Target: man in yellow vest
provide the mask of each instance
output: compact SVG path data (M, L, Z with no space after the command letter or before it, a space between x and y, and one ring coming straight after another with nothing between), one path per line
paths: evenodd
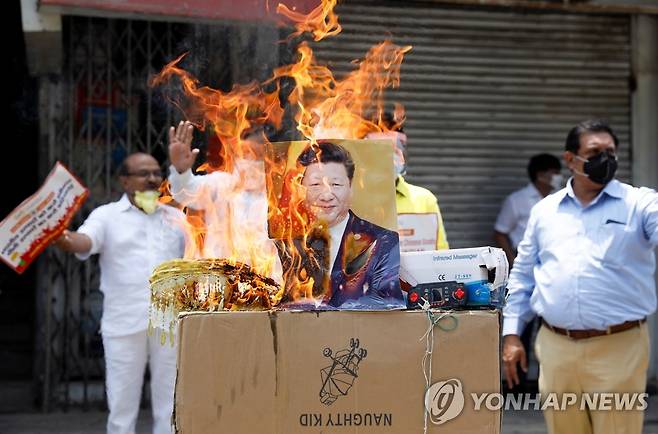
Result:
M400 123L396 122L391 112L385 112L382 119L387 128L391 128L390 132L369 134L367 139L391 139L394 144L394 166L396 178L396 201L398 217L398 229L400 237L400 251L420 251L440 249L448 249L449 247L443 222L437 199L431 191L425 188L408 183L404 178L406 171L406 144L407 138Z

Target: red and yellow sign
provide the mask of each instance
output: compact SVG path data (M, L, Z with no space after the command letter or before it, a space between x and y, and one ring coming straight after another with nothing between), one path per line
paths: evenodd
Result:
M17 272L22 273L29 265L45 248L52 241L60 236L88 195L88 190L58 161L39 190L16 207L0 224L0 259Z

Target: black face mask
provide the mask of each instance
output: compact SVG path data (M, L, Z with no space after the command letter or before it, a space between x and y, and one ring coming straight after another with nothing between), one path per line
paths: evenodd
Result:
M584 172L589 178L592 181L599 184L604 185L608 183L614 178L618 165L616 156L607 152L602 152L586 160L582 159L582 157L577 157L585 162L583 168Z

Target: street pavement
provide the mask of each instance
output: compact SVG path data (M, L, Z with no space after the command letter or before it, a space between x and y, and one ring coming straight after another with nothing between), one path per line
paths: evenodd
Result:
M97 408L87 411L74 409L67 412L57 411L49 413L42 413L38 412L28 413L0 414L0 433L5 434L105 434L106 412ZM541 411L528 410L526 411L508 411L504 413L502 434L545 434L546 432ZM649 405L645 414L645 434L658 434L658 395L652 395L649 400ZM136 433L141 434L150 433L152 422L148 411L143 409L140 413Z

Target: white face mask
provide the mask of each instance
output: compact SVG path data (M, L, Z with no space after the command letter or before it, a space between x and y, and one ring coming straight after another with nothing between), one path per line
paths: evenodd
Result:
M158 199L160 195L160 191L151 190L146 191L136 191L134 195L134 200L135 204L147 214L152 214L156 211L158 204Z
M549 183L553 189L554 190L559 190L563 188L564 182L564 176L561 174L553 174L550 179Z

